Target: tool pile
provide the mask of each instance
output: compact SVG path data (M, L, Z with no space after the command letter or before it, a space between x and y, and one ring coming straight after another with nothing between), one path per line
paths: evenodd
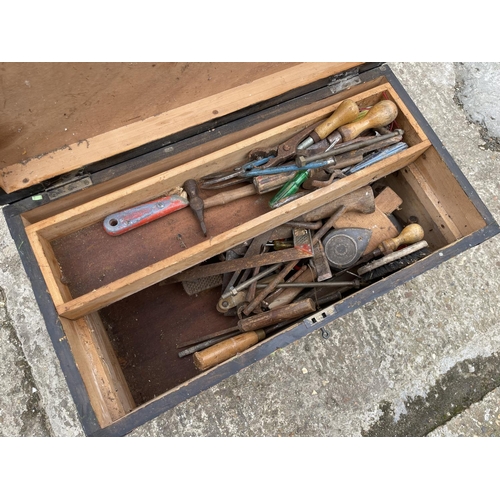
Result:
M220 314L235 318L235 326L178 346L180 358L193 354L194 363L200 371L211 368L307 315L423 257L429 253L421 225L398 220L393 213L403 201L388 187L379 183L373 186L365 186L233 248L219 256L219 261L196 266L169 278L165 283L181 283L187 295L197 295L208 289L221 288L221 297L214 306ZM104 228L108 234L116 236L187 206L191 207L205 236L209 234L204 219L204 210L248 196L276 192L268 203L271 210L400 152L409 146L402 141L403 132L395 122L398 112L396 105L390 100L383 100L368 109L359 109L356 102L346 99L326 121L308 127L277 147L251 150L247 163L232 170L186 181L179 192L134 208L105 217ZM220 190L244 182L244 187L220 192L212 196L202 197L199 190Z

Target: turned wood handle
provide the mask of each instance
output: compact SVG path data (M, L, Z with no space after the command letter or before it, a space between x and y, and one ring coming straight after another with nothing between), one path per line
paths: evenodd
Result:
M363 132L368 129L386 126L393 122L396 118L398 113L398 109L395 103L389 100L382 100L373 106L364 117L358 120L340 127L338 131L341 135L344 143L345 142L352 140L359 136Z
M389 254L393 252L402 245L410 245L417 242L421 241L424 237L424 231L422 227L418 224L410 224L403 229L399 235L394 238L390 238L383 241L378 247L381 252L385 255Z
M265 334L264 330L257 330L255 331L247 332L225 340L201 351L195 353L193 357L195 366L202 371L210 368L220 363L229 359L239 353L243 352L247 349L265 338Z
M295 177L296 172L289 172L285 173L273 174L267 175L257 176L253 178L253 183L256 189L259 194L264 194L271 191L276 190L282 186Z
M349 99L345 99L330 117L318 126L314 130L320 139L324 139L340 126L348 124L354 121L357 117L359 113L358 105L353 101Z
M251 331L280 323L285 320L298 318L316 311L316 307L314 301L311 299L306 299L301 301L277 308L267 312L250 316L237 322L241 331Z
M256 194L258 192L252 184L248 184L240 188L220 193L216 195L210 197L204 200L204 208L208 208L216 206L220 206L239 199Z

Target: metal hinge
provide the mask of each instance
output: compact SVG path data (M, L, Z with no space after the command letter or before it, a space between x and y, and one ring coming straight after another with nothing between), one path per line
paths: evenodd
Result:
M359 76L359 68L354 68L334 76L328 84L328 87L332 94L336 94L350 87L360 84L361 80Z
M92 186L92 180L89 174L83 174L80 172L73 173L73 172L60 177L56 183L45 189L46 194L50 200L54 200Z
M308 317L303 320L305 324L309 327L314 327L318 325L318 323L331 316L335 313L335 307L336 306L332 305Z

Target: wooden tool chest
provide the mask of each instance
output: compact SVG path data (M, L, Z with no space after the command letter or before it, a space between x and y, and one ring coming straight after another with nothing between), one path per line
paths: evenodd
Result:
M87 435L122 435L264 357L499 232L497 224L388 67L378 63L311 63L299 64L225 65L220 71L233 71L240 76L210 96L197 89L185 95L162 110L149 108L146 115L126 126L105 126L94 135L47 152L33 150L33 159L2 168L4 213L30 279ZM221 295L220 286L189 296L175 276L201 265L216 262L221 254L345 196L372 187L376 195L392 192L397 201L391 209L381 195L376 208L381 218L391 212L402 225L417 221L424 231L429 255L360 289L353 289L271 334L242 353L204 372L196 368L191 355L179 359L177 345L235 325L235 317L222 315L215 307ZM111 236L103 230L104 217L162 196L188 181L235 168L247 162L250 151L278 145L303 129L328 118L347 98L366 110L385 99L397 105L396 123L408 147L398 153L272 210L267 205L274 192L253 195L204 211L208 234L205 238L191 209L181 210L119 236ZM217 80L217 65L198 64L198 72L207 71ZM337 227L360 225L355 216ZM372 226L380 230L380 217ZM205 199L213 193L201 192Z

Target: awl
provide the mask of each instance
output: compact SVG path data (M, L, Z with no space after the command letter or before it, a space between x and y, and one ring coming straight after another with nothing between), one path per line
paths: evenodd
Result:
M310 134L297 148L298 150L307 148L317 142L324 139L340 126L353 122L358 117L359 111L358 105L353 101L349 99L344 100L330 117L315 128Z

